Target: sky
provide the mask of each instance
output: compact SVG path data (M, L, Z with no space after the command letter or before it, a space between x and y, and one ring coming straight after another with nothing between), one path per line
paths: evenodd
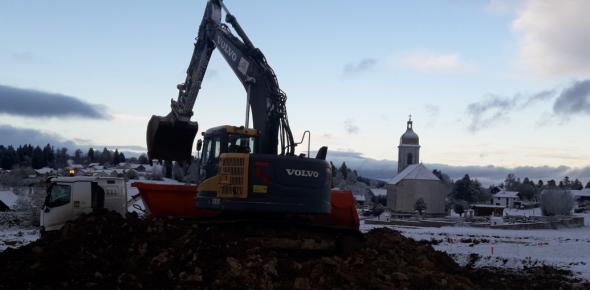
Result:
M590 135L586 132L590 118L590 32L590 1L529 0L353 1L330 0L316 1L225 0L227 5L256 46L262 50L276 73L281 87L288 95L287 107L291 126L298 140L306 129L311 131L312 150L327 145L335 156L353 156L374 162L392 164L397 157L397 147L410 113L420 140L422 162L457 168L502 168L508 171L520 168L566 168L566 172L590 172ZM206 1L32 1L0 0L0 144L43 143L50 142L66 146L94 146L107 144L117 148L145 148L145 128L151 115L167 115L171 98L177 95L176 84L183 82ZM244 121L245 91L219 53L215 52L194 110L201 129L225 124L242 125Z

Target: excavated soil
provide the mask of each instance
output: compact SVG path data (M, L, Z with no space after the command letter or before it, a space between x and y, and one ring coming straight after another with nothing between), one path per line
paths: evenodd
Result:
M458 266L446 253L436 251L428 244L413 241L390 229L377 229L361 235L291 226L287 227L268 224L216 223L196 224L187 220L171 219L142 220L131 214L126 219L114 213L102 212L83 216L74 222L67 224L62 230L21 248L0 253L0 289L264 289L590 289L590 284L571 277L568 272L548 267L529 268L516 272L499 269L476 269Z

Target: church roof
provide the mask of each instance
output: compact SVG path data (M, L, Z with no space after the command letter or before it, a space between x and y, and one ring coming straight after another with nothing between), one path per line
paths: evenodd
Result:
M439 181L440 179L433 174L428 168L421 163L419 164L413 164L408 166L402 171L395 176L395 177L388 181L388 184L397 184L404 180L432 180Z

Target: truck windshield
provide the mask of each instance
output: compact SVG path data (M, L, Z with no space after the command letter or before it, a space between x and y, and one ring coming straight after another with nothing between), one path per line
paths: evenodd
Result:
M51 186L51 187L46 200L45 205L48 207L56 207L70 203L71 195L71 185L55 184Z

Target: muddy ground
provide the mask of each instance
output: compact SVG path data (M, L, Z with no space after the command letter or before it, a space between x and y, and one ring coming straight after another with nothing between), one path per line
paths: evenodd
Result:
M544 266L524 269L516 272L503 269L477 269L459 266L445 253L436 251L427 243L411 240L390 229L375 229L366 234L354 234L269 223L254 225L240 222L219 224L213 223L197 224L183 219L166 219L142 220L131 214L125 219L114 213L102 212L83 216L76 221L68 224L60 231L18 249L10 249L0 254L0 289L274 289L590 289L590 283L571 277L569 272ZM474 263L479 257L473 256Z

